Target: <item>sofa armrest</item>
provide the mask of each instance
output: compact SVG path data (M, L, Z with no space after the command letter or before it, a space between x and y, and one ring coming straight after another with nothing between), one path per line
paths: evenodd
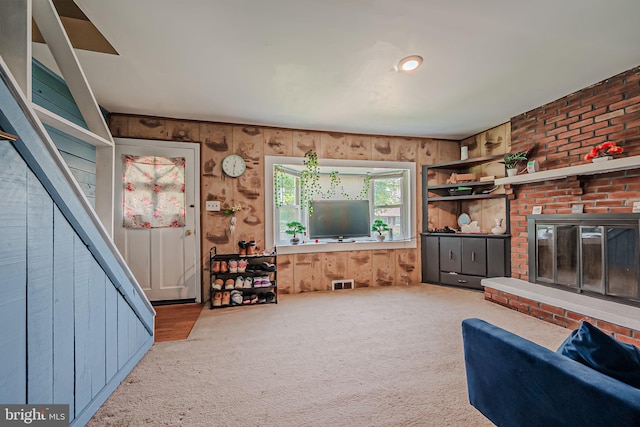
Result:
M525 339L479 319L467 319L462 322L465 362L470 403L498 426L538 426L543 427L572 425L587 426L640 426L640 390L609 377Z

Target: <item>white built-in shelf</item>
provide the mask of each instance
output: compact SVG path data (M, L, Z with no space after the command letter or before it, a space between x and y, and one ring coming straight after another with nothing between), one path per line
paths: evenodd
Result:
M632 169L640 168L640 156L633 156L593 163L587 163L580 165L530 173L509 177L499 178L495 180L495 185L503 185L507 184L516 185L533 182L562 179L571 176L577 176L592 175Z
M36 114L41 121L61 131L88 143L95 146L113 146L112 142L66 119L34 103L31 104L31 105Z

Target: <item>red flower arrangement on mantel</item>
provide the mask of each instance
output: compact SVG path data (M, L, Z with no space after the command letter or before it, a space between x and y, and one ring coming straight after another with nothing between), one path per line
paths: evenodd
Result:
M606 142L602 144L594 146L589 153L585 156L585 160L591 160L597 157L604 157L609 155L621 153L623 152L623 148L618 146L612 142Z

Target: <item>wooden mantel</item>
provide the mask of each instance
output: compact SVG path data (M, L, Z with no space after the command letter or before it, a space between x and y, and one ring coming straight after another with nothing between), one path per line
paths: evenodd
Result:
M499 178L495 180L495 185L506 185L504 184L516 185L534 182L562 179L571 176L577 176L592 175L640 168L640 156L633 156L593 163L589 163L573 166L548 170L509 177Z

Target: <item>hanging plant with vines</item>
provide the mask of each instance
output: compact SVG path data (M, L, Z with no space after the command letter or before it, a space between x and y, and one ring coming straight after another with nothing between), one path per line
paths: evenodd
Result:
M362 177L363 182L360 192L356 195L348 194L345 190L338 171L332 171L328 174L329 180L328 192L322 192L321 177L317 153L311 149L305 153L303 162L304 168L299 175L300 210L306 210L310 217L313 213L313 199L335 199L337 194L348 200L365 200L369 198L371 175L366 175ZM274 198L275 206L279 208L287 205L294 204L295 183L291 174L287 172L279 165L274 166Z
M286 173L282 167L277 164L274 169L275 199L274 201L277 208L284 206L284 197Z
M323 198L326 199L331 199L335 197L337 190L338 186L341 185L341 182L338 171L333 171L329 173L330 183L329 189L327 194L323 194ZM344 191L342 188L340 190Z
M303 163L305 167L300 174L300 201L301 209L306 209L310 217L313 212L313 199L315 194L321 194L321 190L319 182L320 178L320 170L318 164L318 160L317 153L311 149L305 153Z
M371 176L367 174L363 178L363 185L361 190L360 193L356 196L352 198L346 197L352 200L364 200L369 198L370 184Z

